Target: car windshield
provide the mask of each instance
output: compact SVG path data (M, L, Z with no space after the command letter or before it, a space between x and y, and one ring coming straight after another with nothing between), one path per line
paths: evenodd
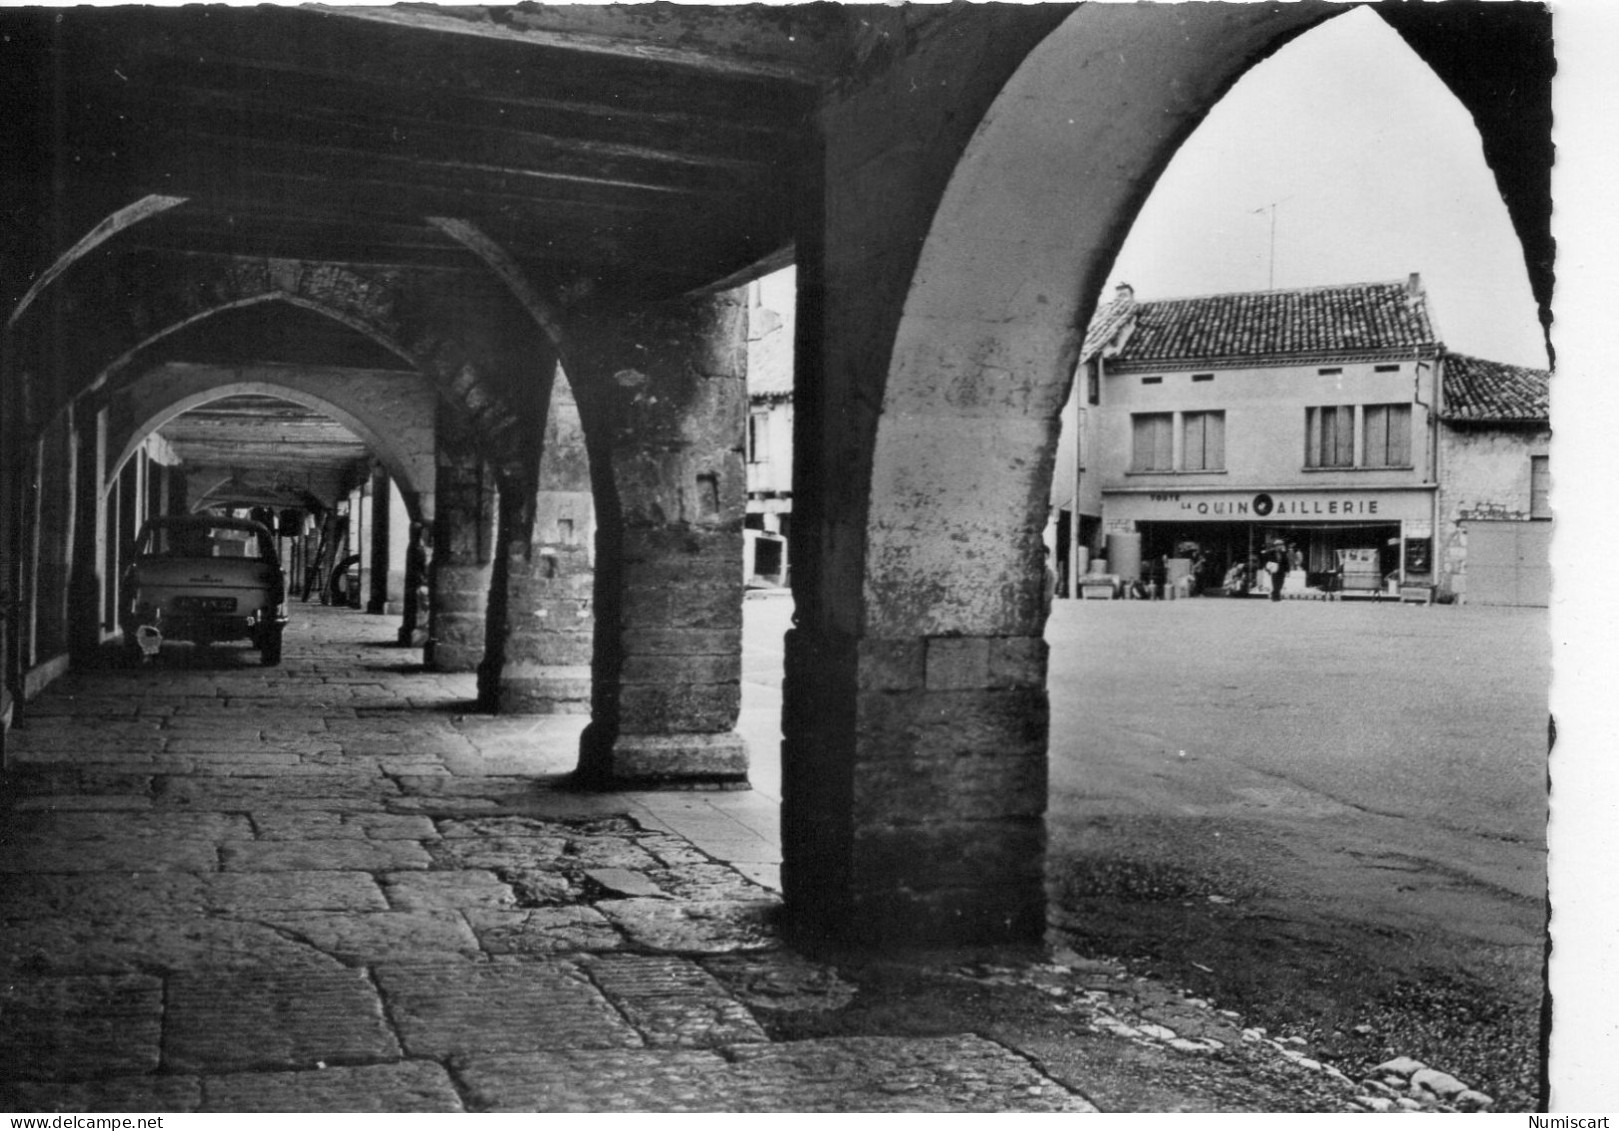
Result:
M186 521L182 522L153 522L147 529L140 551L143 556L167 558L245 558L274 561L274 551L265 532L258 527L236 523Z

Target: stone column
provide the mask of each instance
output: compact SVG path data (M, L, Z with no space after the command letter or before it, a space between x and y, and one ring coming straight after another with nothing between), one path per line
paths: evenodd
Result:
M746 742L734 731L740 705L745 475L742 451L746 409L746 306L740 291L632 311L595 312L570 327L569 373L578 374L581 406L603 469L597 475L596 633L592 723L581 738L581 779L606 784L743 784L747 773Z
M436 509L430 574L430 622L424 660L429 669L447 672L476 671L484 655L487 600L491 581L491 559L497 499L493 478L471 445L450 447L442 442L437 472Z
M783 884L789 923L803 938L882 946L1035 942L1043 933L1047 727L1041 540L1056 412L1007 407L1009 392L1030 384L1019 357L998 349L999 323L956 317L956 305L933 299L915 319L916 294L956 281L960 294L1021 295L1020 281L982 278L964 254L942 281L917 269L958 160L1009 74L1060 14L1008 5L996 37L938 37L900 59L882 78L822 108L821 148L799 173L795 374L793 572L795 626L787 635L783 711ZM992 242L984 221L966 235Z
M501 543L504 549L492 596L502 597L500 632L494 622L496 600L491 600L490 648L480 675L480 700L487 709L508 713L585 714L591 710L591 664L594 636L594 581L591 549L595 527L589 463L578 408L564 379L555 380L534 485L526 486L526 506L503 507Z
M388 603L388 583L391 570L389 559L392 541L390 535L392 487L390 478L384 470L378 468L373 470L369 495L370 511L369 553L365 608L368 613L379 615L385 613Z
M390 476L386 504L388 508L386 565L387 571L384 580L385 602L382 611L386 616L402 616L406 599L408 558L410 553L413 521L398 484Z
M403 572L401 622L397 638L399 644L408 647L426 647L429 641L431 561L431 549L428 526L424 522L410 521L408 525Z
M106 495L102 488L106 475L107 415L105 408L89 407L82 417L76 412L76 436L75 519L70 586L70 648L76 664L87 664L99 653L105 599Z

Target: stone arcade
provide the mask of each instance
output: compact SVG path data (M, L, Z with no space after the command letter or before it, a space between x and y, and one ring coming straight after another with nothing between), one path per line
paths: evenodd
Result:
M1037 938L1042 930L1047 718L1041 537L1061 407L1097 293L1137 210L1180 143L1246 68L1341 9L1309 4L508 8L13 9L0 16L5 121L0 569L4 715L9 726L48 681L101 645L133 523L212 489L150 455L152 433L183 410L235 396L271 396L333 418L362 440L404 508L367 567L405 587L406 634L440 670L479 670L485 706L505 710L591 710L578 771L593 786L740 782L750 755L738 737L747 312L743 284L789 261L798 266L793 569L783 728L785 902L800 930L878 944ZM1550 17L1536 6L1407 5L1379 10L1470 110L1518 232L1544 321L1550 304ZM573 505L587 487L595 526L593 571ZM408 564L397 548L411 523L428 533Z

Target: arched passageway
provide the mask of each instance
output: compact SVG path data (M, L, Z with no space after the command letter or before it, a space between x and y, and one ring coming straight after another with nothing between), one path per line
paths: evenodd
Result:
M41 221L7 237L7 271L46 272L100 224L170 180L179 203L118 229L62 269L8 328L4 556L14 580L76 543L68 516L35 538L26 516L66 511L40 490L38 469L100 459L83 439L128 368L175 329L251 308L293 305L334 321L405 362L437 396L432 662L464 671L485 662L493 563L542 562L539 450L560 360L577 407L596 511L592 726L583 765L602 781L740 781L747 763L734 732L743 483L745 321L734 287L792 256L799 266L794 601L784 713L784 850L788 907L805 930L886 942L1039 936L1047 719L1040 540L1059 410L1094 296L1136 210L1180 142L1245 68L1338 9L1299 6L1031 6L693 15L679 44L643 20L610 18L594 37L527 12L523 28L490 28L476 12L452 34L439 12L84 15L55 28L16 16L17 73L39 81L10 127L25 150L49 155L55 136L84 138L85 171L47 160L67 181L9 171L19 206ZM1543 312L1551 294L1545 164L1501 155L1543 154L1550 55L1543 12L1422 6L1388 16L1474 112L1521 237ZM183 114L131 137L132 99L157 106L162 89L226 107L250 88L266 101L262 115L211 114L193 147L176 144ZM7 628L6 685L23 702L54 660ZM88 96L69 98L52 68L63 58L81 68ZM314 109L336 122L386 124L307 137ZM29 619L59 607L30 585L22 598Z
M978 91L953 76L987 73L979 46L917 50L892 77L823 112L826 146L818 200L828 223L799 265L814 330L800 365L797 626L789 638L784 826L788 902L809 913L807 926L872 937L1033 937L1043 921L1042 849L1047 725L1042 544L1058 418L1097 293L1137 210L1180 143L1243 71L1333 12L1303 4L1282 9L1180 8L1155 20L1125 9L1089 5L1072 13L1006 68L1004 85ZM1543 156L1546 103L1537 95L1520 123L1506 122L1513 95L1456 78L1459 57L1492 57L1505 67L1515 29L1474 27L1468 44L1396 20L1396 25L1471 107L1486 133L1486 153L1512 209L1545 321L1548 299L1547 181L1504 154L1505 137L1532 133ZM924 118L938 134L937 164L910 158L905 146ZM880 228L856 204L879 186L891 202ZM904 98L916 87L942 92L927 112Z

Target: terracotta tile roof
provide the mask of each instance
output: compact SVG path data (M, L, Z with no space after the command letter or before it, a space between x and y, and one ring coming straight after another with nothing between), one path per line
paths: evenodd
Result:
M1128 319L1136 305L1131 297L1117 297L1112 301L1099 305L1091 321L1081 352L1082 359L1088 360L1109 343L1120 328Z
M1239 293L1135 303L1129 311L1117 309L1130 301L1121 297L1098 311L1084 345L1086 359L1112 337L1111 329L1128 320L1132 326L1117 354L1116 362L1134 366L1227 359L1410 351L1438 347L1438 336L1430 318L1424 293L1403 280L1302 289Z
M1540 422L1549 420L1549 371L1505 364L1448 352L1443 361L1443 418L1450 421L1467 422Z

